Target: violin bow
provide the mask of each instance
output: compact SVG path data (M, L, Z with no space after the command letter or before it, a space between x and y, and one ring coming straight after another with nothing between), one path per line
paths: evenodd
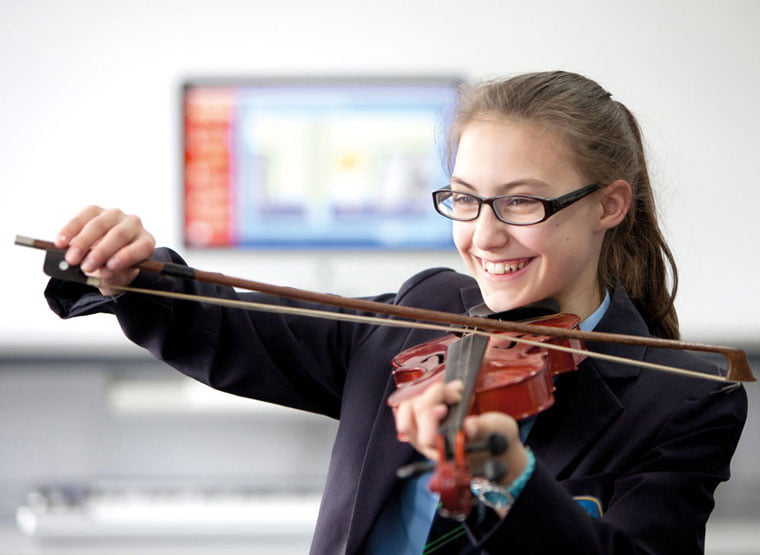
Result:
M495 332L510 332L528 336L514 339L526 343L584 355L589 357L711 380L727 382L755 381L745 352L737 348L659 338L551 327L520 322L503 321L339 296L233 277L221 273L204 271L180 264L145 259L133 267L171 277L231 287L329 306L411 320L407 322L322 311L279 306L153 290L107 285L112 289L170 297L248 309L275 312L297 312L301 314L345 320L373 322L389 325L442 330L450 332L468 332L489 335ZM589 351L580 351L566 347L531 341L529 336L547 336L589 342L611 343L721 354L726 360L726 376L707 374ZM47 274L60 279L81 282L94 287L100 286L100 279L85 276L77 266L69 266L64 259L65 249L57 248L53 242L16 235L15 245L47 251L44 270Z

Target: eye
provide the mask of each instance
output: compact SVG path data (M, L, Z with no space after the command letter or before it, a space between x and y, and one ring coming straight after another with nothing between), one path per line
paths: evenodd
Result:
M509 209L525 209L534 207L541 204L540 201L530 197L514 196L510 196L508 197L503 197L500 201L501 207Z
M477 205L479 200L470 195L464 193L460 193L452 192L452 203L463 206L470 205Z

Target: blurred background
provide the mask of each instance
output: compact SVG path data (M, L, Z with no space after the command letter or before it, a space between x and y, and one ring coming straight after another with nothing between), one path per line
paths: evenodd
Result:
M758 270L760 143L760 33L760 3L754 0L646 0L635 3L549 0L533 2L424 0L347 2L197 0L148 2L4 0L0 6L0 255L4 261L0 297L0 553L299 553L306 552L335 427L329 420L222 395L192 383L151 360L122 337L115 322L104 315L63 323L46 308L41 253L12 246L15 234L52 239L62 224L88 203L117 208L140 215L159 243L177 249L196 267L269 282L349 295L365 295L395 290L410 274L432 265L463 268L436 224L427 222L415 203L445 180L437 139L451 82L560 68L593 77L636 114L643 128L663 226L680 268L679 308L684 339L741 347L760 360L760 298L755 297ZM757 386L749 384L750 417L734 461L732 481L719 487L715 512L708 529L708 553L760 553L760 487ZM235 180L196 171L216 153L210 142L216 132L231 138L223 158L236 164ZM314 224L282 244L263 234L268 229L292 229L294 220ZM410 218L425 244L403 244ZM398 213L399 197L411 208L407 219L386 218ZM228 213L213 212L209 199L221 198ZM245 224L260 218L272 224L258 227ZM395 191L378 206L375 195ZM333 115L315 124L315 113Z

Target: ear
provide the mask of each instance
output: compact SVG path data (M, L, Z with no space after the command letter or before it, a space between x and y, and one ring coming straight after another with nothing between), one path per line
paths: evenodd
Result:
M602 213L600 218L597 223L597 230L604 231L613 228L623 221L630 207L632 196L632 189L629 183L624 180L617 180L600 190Z

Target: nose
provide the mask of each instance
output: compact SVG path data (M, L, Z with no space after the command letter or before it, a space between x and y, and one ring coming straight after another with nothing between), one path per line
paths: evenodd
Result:
M491 250L499 248L505 245L509 240L509 225L499 220L490 206L483 206L480 213L479 217L473 222L474 228L472 241L474 246L482 250Z

